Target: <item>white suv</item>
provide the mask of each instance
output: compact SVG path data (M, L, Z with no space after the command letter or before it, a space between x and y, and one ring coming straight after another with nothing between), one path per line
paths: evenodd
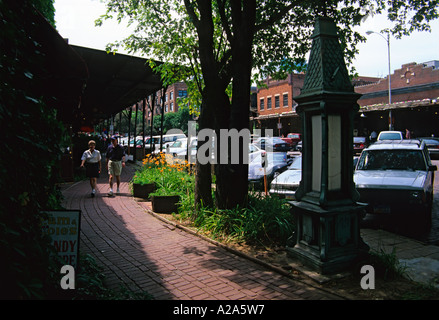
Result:
M424 142L417 140L385 140L378 141L362 151L360 158L356 166L354 177L356 188L360 195L360 202L367 203L366 212L375 214L406 213L419 217L430 226L431 218L433 195L434 172L438 166L432 165L428 150Z

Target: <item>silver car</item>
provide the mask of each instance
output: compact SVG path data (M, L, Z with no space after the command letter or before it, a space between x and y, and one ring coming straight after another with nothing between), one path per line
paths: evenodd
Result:
M275 177L271 184L269 193L273 195L275 194L283 198L294 200L296 200L295 195L296 191L299 186L301 180L302 174L302 156L298 156L293 159L293 161L286 171ZM354 168L359 158L354 156L353 161L353 166Z
M437 169L431 162L426 144L419 140L396 140L392 141L378 141L362 151L353 178L360 196L360 202L368 204L366 212L374 214L408 213L421 218L423 222L431 223L434 173Z
M276 194L287 199L295 200L295 193L300 184L302 173L302 157L298 156L293 159L293 161L287 170L275 177L271 184L269 194Z

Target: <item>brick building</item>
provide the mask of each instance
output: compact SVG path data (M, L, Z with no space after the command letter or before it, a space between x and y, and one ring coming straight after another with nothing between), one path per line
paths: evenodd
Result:
M168 87L165 93L164 100L165 98L164 108L165 114L171 112L177 112L179 108L177 99L180 97L186 97L188 93L187 92L187 86L185 82L181 81L182 82L177 82L169 86ZM154 116L160 114L161 114L160 109L156 109L161 107L161 103L160 98L162 95L162 91L158 91L156 95L156 100L154 112ZM149 110L147 114L146 122L149 126L151 123L151 113Z
M400 69L396 69L391 76L391 104L389 104L388 91L388 78L360 77L354 79L353 83L356 92L361 93L362 97L358 101L360 110L354 121L355 134L360 135L373 131L389 130L389 109L391 112L394 129L403 131L408 127L417 136L424 136L433 134L439 137L439 61L431 61L423 63L412 63L404 64ZM290 74L285 80L277 81L268 78L265 83L265 87L256 89L256 104L252 110L254 115L251 119L251 128L272 129L275 135L285 135L291 132L302 132L301 121L295 111L296 104L293 98L301 93L305 74Z
M432 135L439 136L439 61L436 60L417 64L413 62L402 65L401 68L397 69L390 75L391 91L391 104L389 104L388 77L384 78L374 83L364 85L356 86L355 91L363 95L358 101L360 108L359 114L355 120L355 125L359 132L388 130L391 120L394 130L405 131L406 128L412 131L412 136L417 137L428 136Z
M284 80L274 80L268 77L265 81L265 86L256 89L256 104L253 109L255 116L250 118L254 128L263 129L273 129L274 135L286 135L291 132L301 132L301 127L300 120L295 111L297 104L292 97L299 95L304 82L305 74L292 73Z
M400 69L396 69L390 78L391 86L391 102L393 103L429 99L433 99L439 97L439 61L432 61L420 64L412 63L404 64ZM356 85L355 91L364 95L358 100L359 106L369 106L388 102L388 78L386 77L375 82L364 85Z

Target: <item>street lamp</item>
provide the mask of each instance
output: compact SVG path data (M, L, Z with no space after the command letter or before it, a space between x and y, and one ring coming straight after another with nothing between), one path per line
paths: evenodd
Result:
M391 102L391 72L390 53L390 32L391 31L387 30L387 38L383 35L380 33L372 31L367 31L366 34L369 35L373 33L380 35L382 38L386 40L388 49L388 98L389 108L390 108ZM393 130L392 114L392 110L390 109L389 110L389 130Z

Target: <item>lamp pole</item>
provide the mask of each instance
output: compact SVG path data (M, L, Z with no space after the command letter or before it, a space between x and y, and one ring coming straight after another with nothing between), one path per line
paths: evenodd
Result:
M389 109L392 102L391 99L391 73L390 52L390 32L391 31L387 30L387 38L383 35L380 33L372 31L367 31L366 34L369 35L373 33L380 35L387 42L388 62L388 99ZM393 130L392 114L392 110L390 108L389 110L389 130Z

